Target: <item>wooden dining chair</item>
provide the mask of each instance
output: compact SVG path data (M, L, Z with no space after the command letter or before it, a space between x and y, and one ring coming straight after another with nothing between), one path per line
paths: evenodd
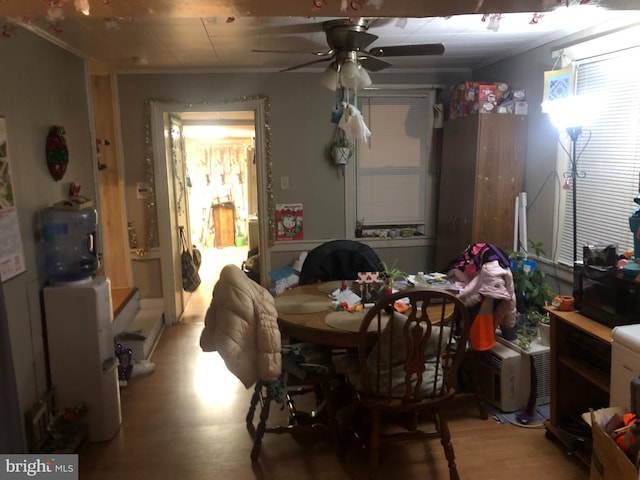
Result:
M363 424L368 426L367 443L371 473L375 478L379 467L379 452L382 440L412 436L439 436L448 465L450 480L459 479L455 461L455 456L445 410L456 398L457 372L463 358L468 339L471 320L468 310L460 300L450 293L428 288L414 288L386 297L376 303L363 318L359 332L358 361L358 374L350 379L355 386L358 405L366 415ZM408 424L400 431L383 435L381 429L381 422L389 414L407 414ZM433 418L434 428L424 430L420 428L419 419ZM403 315L395 311L396 302L408 303L409 308ZM375 346L371 348L371 334L376 336Z

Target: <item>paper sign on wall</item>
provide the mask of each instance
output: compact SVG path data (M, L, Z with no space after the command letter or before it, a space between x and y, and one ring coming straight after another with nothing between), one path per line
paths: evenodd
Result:
M11 177L10 160L8 146L6 121L5 117L0 117L0 278L3 282L25 271L23 247L20 232Z
M275 213L276 227L276 241L283 240L303 240L303 205L301 204L280 204L276 205Z

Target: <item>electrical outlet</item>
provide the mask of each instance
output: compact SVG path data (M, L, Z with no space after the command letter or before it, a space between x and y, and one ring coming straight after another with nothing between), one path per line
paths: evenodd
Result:
M283 190L288 190L289 188L289 177L287 176L284 176L280 177L280 188Z

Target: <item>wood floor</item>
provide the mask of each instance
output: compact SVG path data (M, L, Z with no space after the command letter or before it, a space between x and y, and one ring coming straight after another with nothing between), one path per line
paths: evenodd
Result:
M189 321L166 328L151 358L156 367L151 374L132 377L128 386L121 389L122 427L110 442L86 444L80 452L80 480L126 479L131 480L242 480L246 479L271 480L322 480L367 479L366 452L349 444L340 460L336 454L330 436L321 431L294 437L290 435L265 435L259 461L253 465L250 459L251 440L244 424L251 392L229 373L217 353L202 353L198 344L204 310L210 299L210 292L203 289L197 309L189 308ZM462 403L450 412L450 424L460 478L470 480L511 480L515 479L586 480L589 476L588 469L576 459L567 455L559 444L545 437L544 429L517 427L479 418L475 405ZM380 478L425 479L449 479L440 442L436 440L395 444L385 449ZM284 412L276 410L274 414L284 419Z

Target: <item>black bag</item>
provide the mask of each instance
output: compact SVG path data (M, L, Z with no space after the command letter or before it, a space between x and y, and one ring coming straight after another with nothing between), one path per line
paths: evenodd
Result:
M202 255L195 245L193 245L192 248L192 254L193 260L197 270L198 270L198 272L202 262Z
M183 228L180 229L180 234L182 249L181 259L182 279L183 289L188 292L193 292L197 289L201 282L197 267L191 254L187 247L187 243L185 238Z

